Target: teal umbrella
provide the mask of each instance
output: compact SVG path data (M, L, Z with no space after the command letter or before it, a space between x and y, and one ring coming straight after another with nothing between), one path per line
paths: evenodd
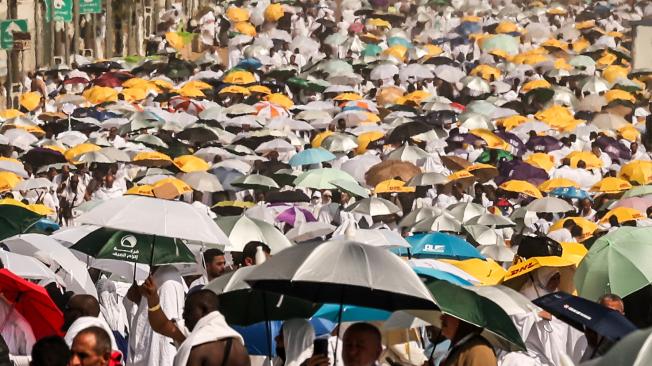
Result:
M375 56L379 55L382 51L381 47L375 44L367 44L362 52L363 56Z
M385 321L391 316L391 312L373 308L349 305L342 305L341 322L360 322L381 321ZM336 323L338 321L340 310L340 304L323 304L312 317L326 319Z
M95 230L78 241L70 248L88 255L96 259L107 259L152 265L158 265L182 263L195 263L195 257L182 240L143 234L139 234L105 228Z
M411 48L413 47L412 43L408 40L404 38L400 37L390 37L387 42L388 46L391 47L395 45L398 45L403 46L407 48Z
M636 197L651 195L652 195L652 185L646 185L642 186L637 186L630 189L622 195L623 198Z
M337 187L330 182L337 180L343 180L356 183L355 178L342 170L330 168L322 168L320 169L314 169L303 173L296 178L294 182L296 187L301 187L317 189L334 189Z
M519 39L515 37L505 34L499 34L491 37L483 41L482 44L481 49L488 52L494 50L501 50L511 55L515 55L519 53Z

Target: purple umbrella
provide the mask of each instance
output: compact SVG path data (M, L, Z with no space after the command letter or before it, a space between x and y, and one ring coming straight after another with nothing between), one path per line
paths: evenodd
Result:
M276 218L276 221L285 223L293 227L297 224L308 222L313 222L317 221L312 213L306 209L297 207L291 207L281 212Z
M561 149L562 145L560 141L555 138L551 136L532 136L525 145L528 149L532 151L543 152L548 152Z
M622 143L611 137L607 136L598 136L595 142L601 149L603 151L610 156L611 159L616 160L621 159L626 160L631 159L631 151Z
M501 163L499 169L499 176L495 178L495 184L499 185L506 181L513 180L525 180L530 182L533 184L538 185L549 179L549 176L546 171L519 160L514 160Z
M513 154L519 156L524 154L527 150L526 146L520 138L516 135L510 132L503 130L498 130L493 133L498 136L511 145L517 150Z

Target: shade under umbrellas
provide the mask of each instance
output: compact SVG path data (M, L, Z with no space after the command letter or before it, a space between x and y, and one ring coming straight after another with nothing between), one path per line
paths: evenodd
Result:
M533 303L582 332L587 328L613 341L616 341L635 331L638 328L624 316L618 312L590 300L562 292L551 293L534 300Z

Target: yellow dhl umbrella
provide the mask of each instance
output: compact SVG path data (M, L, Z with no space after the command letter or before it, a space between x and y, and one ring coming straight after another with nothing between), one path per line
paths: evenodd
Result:
M635 142L640 136L640 132L632 125L625 125L617 130L618 133L624 138L631 142Z
M545 257L533 257L513 265L508 268L503 280L503 284L514 289L519 290L527 280L531 278L528 274L532 273L540 268L549 267L555 268L559 271L561 279L560 290L570 293L574 292L573 277L575 270L575 265L573 261L561 257L551 256Z
M187 173L201 171L206 171L211 167L208 163L202 159L196 156L192 155L183 155L178 157L173 160L174 164L178 168L182 171Z
M607 102L611 102L617 100L625 100L634 103L636 102L636 97L626 91L618 89L614 89L607 91L604 96Z
M346 92L348 93L342 93L334 97L333 100L338 101L354 101L361 100L363 97L359 94L351 92Z
M267 95L264 99L271 103L272 103L283 108L288 109L292 108L294 105L293 101L290 98L283 94L277 93L272 93L274 94Z
M203 90L209 90L213 88L211 85L205 82L198 80L192 80L185 83L182 88L188 87Z
M480 138L486 142L488 147L494 149L508 150L512 146L491 131L487 129L473 129L468 132Z
M588 21L578 22L574 25L576 29L581 30L593 28L595 25L595 20L586 20Z
M590 190L591 192L612 193L617 193L632 188L632 185L626 180L618 178L612 177L606 177L601 180L592 186Z
M22 180L20 177L13 173L5 171L0 171L0 191L7 191L11 190Z
M371 142L379 140L384 137L384 133L377 131L371 131L360 134L357 139L358 145L355 152L359 155L364 153Z
M372 18L367 21L367 25L371 26L387 28L391 28L391 24L387 21L382 19L376 18Z
M152 192L156 198L170 199L174 199L178 197L183 194L192 192L192 188L186 183L177 178L173 177L170 177L159 180L152 185Z
M544 47L554 48L564 50L568 50L568 45L567 43L557 39L551 38L542 43L541 46Z
M407 52L408 51L406 47L402 45L397 44L388 48L382 52L382 54L387 56L391 56L399 60L403 61Z
M251 92L247 88L237 85L231 85L221 89L218 93L219 94L239 94L247 96L251 94Z
M510 33L519 32L519 28L515 23L507 21L501 21L495 29L495 33Z
M99 104L109 102L116 102L118 99L118 93L115 89L108 87L94 86L82 92L82 96L89 102L93 104Z
M635 160L626 164L622 166L619 173L619 177L628 181L637 183L641 185L644 185L652 183L652 161Z
M474 76L479 76L486 80L496 80L500 78L502 74L500 70L494 67L484 64L482 64L477 66L471 70L470 74Z
M583 37L580 38L572 43L572 48L574 52L579 53L583 51L587 48L591 46L591 43Z
M82 154L90 152L97 151L101 149L101 147L94 144L88 143L83 143L75 146L69 149L64 153L64 157L71 163L74 159L74 158Z
M547 14L552 15L563 15L567 14L567 10L561 7L557 6L558 7L551 8L546 11Z
M185 46L185 41L184 39L179 33L175 32L167 32L165 35L166 40L169 44L171 46L176 50L178 51L182 50Z
M389 179L381 182L376 185L374 189L374 193L378 194L379 193L408 193L415 192L415 187L406 187L405 185L406 183L400 180L393 179Z
M283 8L282 4L277 3L273 3L273 4L268 5L264 12L264 17L266 21L271 22L275 22L282 18L283 17L285 12Z
M426 58L435 57L440 55L443 53L443 49L440 47L436 45L431 44L427 44L422 47L426 52L427 54L423 57Z
M244 208L244 209L253 207L255 204L254 202L242 201L221 201L211 207L231 207Z
M137 165L152 167L161 167L171 165L173 162L171 158L167 155L159 152L153 151L147 151L145 152L141 152L135 155L131 162Z
M126 191L124 195L138 195L143 196L154 197L154 194L152 190L152 186L150 185L136 185Z
M465 169L463 169L455 172L447 176L447 177L450 183L451 182L464 179L475 178L475 177L472 173Z
M60 154L64 154L66 150L66 149L60 146L54 145L44 145L43 148L52 150L62 153Z
M124 88L135 88L137 87L142 88L146 88L152 84L155 86L157 86L150 81L142 78L136 77L123 81L122 86Z
M250 17L250 15L249 11L245 8L241 8L233 6L232 6L227 9L226 14L227 18L232 22L241 22L248 21Z
M15 126L15 128L24 130L32 134L39 136L45 135L45 131L43 129L38 126Z
M586 165L586 169L595 169L600 168L604 165L601 159L591 152L587 151L574 151L567 155L566 158L570 159L570 166L577 169L578 162L583 161Z
M52 214L55 212L53 209L43 204L30 204L26 206L28 207L28 209L40 215L45 216Z
M10 119L22 116L25 114L16 109L8 109L0 111L0 118L5 119Z
M562 70L571 71L573 68L573 66L568 63L565 58L557 58L554 62L553 67L558 70Z
M563 242L559 244L561 244L562 248L562 258L574 263L577 267L579 264L589 251L583 244L570 242Z
M483 183L488 181L494 178L498 175L498 171L496 167L492 165L488 164L480 163L476 163L470 166L469 166L464 169L471 173L479 182Z
M533 166L540 168L544 170L549 171L554 167L555 163L553 156L545 153L534 153L524 160L527 163Z
M531 197L538 198L542 198L541 192L532 184L526 181L520 180L510 180L500 185L500 188L507 191L523 194Z
M40 104L42 96L39 92L33 91L35 92L30 92L20 95L19 100L20 105L30 112L36 109Z
M610 65L604 69L602 73L602 77L609 82L612 83L616 82L619 78L627 78L629 72L629 68L624 66L616 65Z
M432 95L429 92L421 90L417 90L413 92L412 92L401 97L397 99L397 104L404 104L409 101L414 103L416 104L420 104Z
M508 60L512 58L511 57L505 50L499 49L496 48L489 51L489 55L490 54L494 56Z
M206 96L204 92L199 88L198 88L191 86L184 85L181 89L173 90L180 95L186 97L193 98L204 97Z
M548 89L552 87L552 86L547 80L543 79L539 79L537 80L533 80L526 83L522 86L521 91L521 92L526 93L532 90L540 88L544 88Z
M441 261L451 264L477 279L484 285L495 285L501 282L507 271L504 269L497 263L491 259L483 260L476 258L472 259L462 260L457 260L441 259Z
M126 101L131 102L139 101L143 100L147 97L148 93L148 90L144 88L138 87L133 87L129 88L123 89L121 93Z
M272 92L268 87L261 85L254 85L247 88L251 93L259 93L268 95L273 93Z
M611 217L615 216L619 224L627 221L631 221L645 218L645 215L638 210L633 208L625 207L618 207L611 210L604 215L599 221L600 225L601 224L609 223Z
M251 23L247 22L239 22L234 25L235 30L239 33L253 37L255 37L257 33L255 28Z
M521 115L512 115L514 116L505 117L497 120L496 122L498 126L502 126L508 131L509 131L518 126L530 120L526 117Z
M545 62L550 58L544 53L526 53L522 54L518 54L512 58L512 62L519 64L533 65L540 63Z
M223 81L226 83L242 85L247 84L252 84L256 82L256 78L251 72L240 70L230 71L224 78Z
M174 85L168 81L159 79L155 79L151 81L151 82L157 86L157 87L165 89L173 89L174 87Z
M580 122L574 118L573 114L566 108L560 105L554 105L544 110L538 112L534 115L536 119L545 123L556 129L561 131L565 131L574 130L575 128Z
M314 148L320 147L324 139L328 137L329 136L334 134L334 132L329 130L320 133L315 136L311 142L311 146Z
M582 217L568 217L558 221L552 225L549 231L553 231L557 230L562 229L564 224L567 220L571 220L578 226L582 229L582 235L578 240L583 241L593 236L593 233L598 229L598 225L594 222Z
M557 188L565 188L569 187L580 188L578 183L572 180L565 178L555 178L547 180L538 186L539 190L547 193Z

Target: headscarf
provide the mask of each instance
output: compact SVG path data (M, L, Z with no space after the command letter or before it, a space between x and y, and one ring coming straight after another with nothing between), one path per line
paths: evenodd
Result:
M543 267L536 270L522 287L520 293L530 300L533 300L542 296L549 294L550 292L546 287L551 278L560 273L558 269L553 267Z
M315 332L310 322L304 319L291 319L284 322L282 327L285 353L285 366L299 366L306 360L312 356L313 350L313 344L315 337Z
M111 329L124 335L126 330L128 329L128 321L124 307L118 300L117 290L114 282L105 278L100 278L96 284L99 300L101 313Z

